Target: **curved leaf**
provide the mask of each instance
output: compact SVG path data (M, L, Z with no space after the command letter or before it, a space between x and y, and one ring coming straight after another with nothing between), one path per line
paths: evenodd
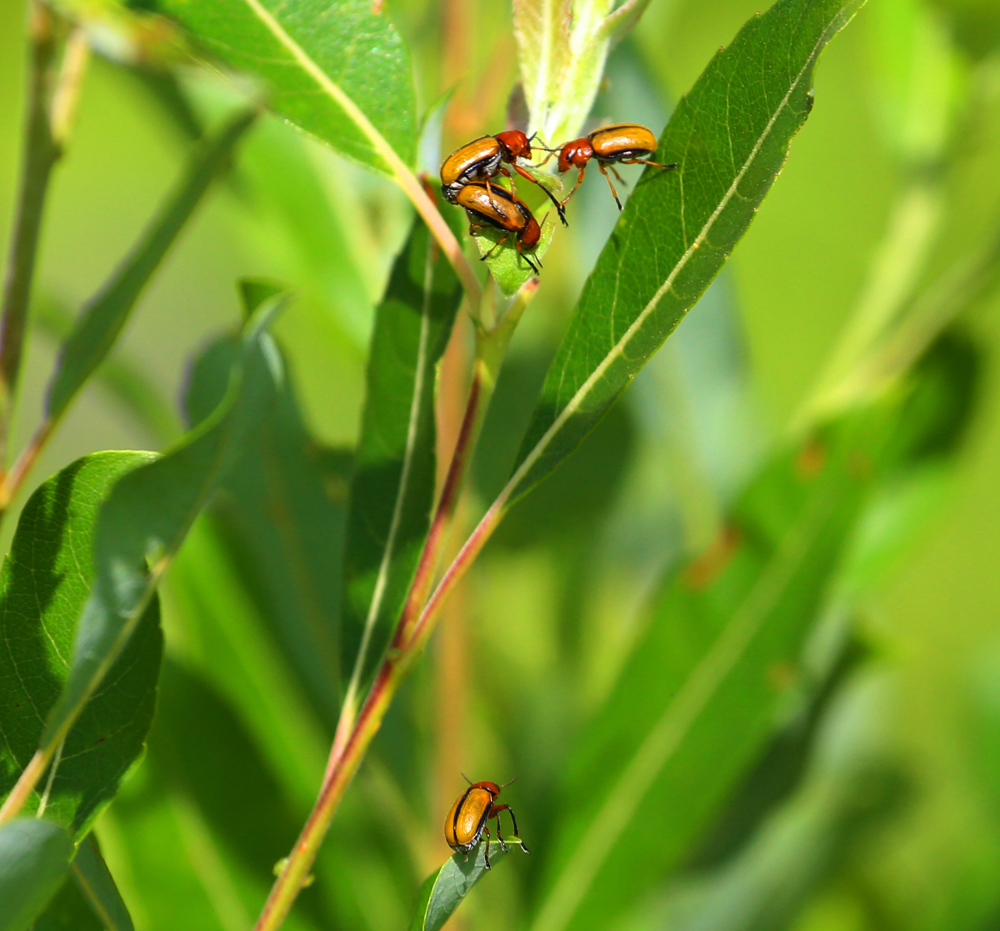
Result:
M43 483L32 495L21 514L9 554L0 573L0 755L0 798L5 797L38 746L46 716L56 702L69 674L69 663L77 622L93 581L92 535L100 510L117 481L155 457L150 452L99 452L77 460ZM114 795L123 777L141 753L153 717L162 649L158 604L154 599L127 648L112 668L105 688L89 700L65 742L51 782L44 780L27 804L36 809L44 792L47 816L80 837Z
M280 305L280 297L267 301L243 329L240 357L232 373L227 394L213 415L157 460L137 470L119 481L100 513L94 537L95 583L79 621L68 682L46 722L41 745L46 751L58 743L132 635L159 582L194 521L225 474L255 434L263 415L273 402L281 373L275 349L264 329Z
M123 329L136 302L216 176L230 165L235 147L256 118L257 110L250 110L237 115L214 136L205 141L193 157L182 181L126 260L83 310L63 345L47 398L47 418L56 421L65 411L76 394L109 352Z
M472 888L486 874L485 859L485 843L480 843L471 859L460 854L456 854L447 860L438 870L431 874L421 887L408 931L439 931L452 915ZM492 868L506 853L495 842L491 847L491 864ZM507 840L508 846L520 844L516 838Z
M346 588L342 657L343 674L362 687L379 663L401 611L429 529L435 488L436 456L435 404L437 367L447 344L462 295L458 280L421 221L416 220L405 248L396 261L383 301L377 311L367 371L367 392L349 504L347 547L345 561Z
M639 642L608 700L587 727L558 794L566 807L553 850L550 892L533 927L537 931L614 927L616 916L653 881L675 866L706 819L767 738L777 711L797 677L799 654L876 476L886 433L886 410L878 409L840 423L816 440L783 453L761 471L738 501L728 527L698 561L667 578L657 597L649 628Z
M134 931L134 926L129 913L98 847L95 837L91 834L79 846L76 857L71 865L71 872L76 885L94 913L99 916L102 927L107 931Z
M32 819L12 821L0 828L0 931L25 931L30 928L34 919L56 891L64 877L73 851L73 845L67 833L59 826L47 821Z
M416 154L417 130L415 96L407 51L395 28L370 0L214 0L210 3L161 0L159 7L179 20L210 52L234 68L261 77L272 90L272 107L288 120L321 139L345 155L369 167L393 174L385 155L393 150L405 164L412 165Z
M688 95L681 99L653 157L660 163L678 163L676 172L647 167L586 285L568 331L551 366L504 497L511 501L527 492L575 448L699 298L746 229L784 161L790 140L804 122L811 107L810 87L814 63L829 40L847 23L864 0L781 0L766 13L747 22L729 48L718 52Z

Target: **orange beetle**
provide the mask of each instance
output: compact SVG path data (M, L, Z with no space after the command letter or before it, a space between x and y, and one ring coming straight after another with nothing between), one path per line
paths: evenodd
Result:
M478 182L470 182L460 189L456 203L465 209L472 228L492 227L514 235L517 250L537 275L541 261L537 257L533 260L527 252L536 250L541 234L541 228L526 204L514 194L501 187ZM488 252L481 256L481 260L488 258L494 250L508 239L509 235L499 240Z
M651 130L642 125L625 123L606 126L598 129L585 136L566 143L551 152L559 151L558 170L563 173L574 167L580 169L576 185L562 202L564 206L583 182L586 166L591 158L595 158L608 183L619 210L623 210L622 205L612 182L606 170L608 166L621 183L625 183L612 163L629 164L640 163L667 170L677 168L676 163L665 165L651 161L647 157L657 149L657 141Z
M484 832L486 836L485 867L491 869L489 858L490 832L486 825L488 820L496 818L497 822L496 829L497 839L505 853L508 848L501 834L499 813L506 810L510 814L515 838L519 839L516 818L508 804L494 805L495 800L501 790L515 780L500 786L488 781L473 783L463 774L470 787L455 801L447 816L444 827L446 841L453 850L466 855L478 845ZM522 841L520 845L524 853L531 853Z
M513 180L510 172L502 163L510 164L517 173L532 183L538 185L555 206L564 225L566 225L563 206L553 194L517 163L518 158L530 159L532 155L531 139L520 130L511 130L473 140L462 146L445 159L441 167L442 194L451 203L456 204L462 188L471 182L485 182L491 189L490 180L498 175L503 175L510 179L513 191Z

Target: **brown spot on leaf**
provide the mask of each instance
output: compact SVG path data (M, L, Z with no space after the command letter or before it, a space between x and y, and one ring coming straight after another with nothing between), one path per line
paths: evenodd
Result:
M726 566L740 543L740 533L734 525L726 525L702 554L684 570L683 576L686 583L694 590L704 588L716 578Z

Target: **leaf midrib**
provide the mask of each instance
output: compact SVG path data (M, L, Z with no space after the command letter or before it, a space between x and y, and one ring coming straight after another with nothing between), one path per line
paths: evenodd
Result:
M746 174L750 169L778 119L805 75L811 68L819 53L829 40L827 33L844 11L842 6L826 27L756 142L744 164L716 208L658 289L623 335L592 372L555 419L510 478L493 505L502 508L542 456L550 444L580 407L595 385L599 383L615 360L622 356L630 341L640 330L696 251L707 238L718 218L728 205Z
M830 488L815 499L798 524L785 538L777 554L710 648L650 730L611 790L562 871L533 926L533 931L560 931L572 917L590 886L597 871L627 826L658 774L667 763L724 678L743 654L746 646L758 631L810 549L836 504L834 489Z

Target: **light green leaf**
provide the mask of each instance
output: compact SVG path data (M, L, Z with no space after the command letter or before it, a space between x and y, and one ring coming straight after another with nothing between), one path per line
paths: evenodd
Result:
M271 88L273 108L287 119L362 164L392 175L389 161L394 153L407 165L412 165L416 154L417 128L415 99L408 54L399 35L386 16L368 0L221 0L212 3L161 0L159 8L177 18L210 52L234 68L260 77Z
M93 580L92 536L99 512L116 482L154 458L149 452L99 452L77 460L43 483L29 499L20 517L10 552L0 573L0 723L0 798L7 795L39 744L45 721L67 680L76 626ZM158 602L152 601L134 636L112 668L105 688L89 700L58 754L54 778L44 778L27 805L35 810L44 794L46 816L80 837L115 794L130 766L140 757L154 711L162 650Z
M442 928L477 882L486 874L485 859L485 841L476 848L471 858L458 854L451 857L422 884L408 931L438 931ZM496 844L491 844L491 868L505 855L505 851ZM517 839L507 839L508 846L520 844Z
M559 797L563 807L549 869L549 890L533 931L613 927L620 911L677 862L738 775L746 768L769 734L778 708L797 678L799 653L876 475L880 448L886 431L886 411L878 410L837 425L807 445L785 452L763 469L739 500L727 527L700 560L668 577L657 597L648 630L638 643L608 700L582 731L583 739L570 761Z
M108 868L103 859L94 836L90 835L79 846L76 857L71 865L71 873L76 884L95 914L99 916L101 924L106 931L133 931L134 927L128 911Z
M437 366L447 344L461 297L459 282L419 219L393 269L384 299L378 308L367 372L367 394L350 497L345 565L346 585L342 656L345 678L352 677L355 695L377 666L398 619L429 528L435 485L436 456L435 401Z
M675 172L647 167L587 283L568 331L551 366L504 498L511 501L527 492L575 448L702 294L750 223L786 157L789 141L805 121L812 104L811 83L814 64L825 45L848 21L864 0L781 0L766 13L749 21L727 48L717 53L689 94L682 98L660 140L655 161L680 165Z
M266 302L243 329L238 365L234 366L226 396L213 415L157 460L133 472L118 483L100 513L94 537L95 582L78 626L69 678L55 708L50 712L42 738L43 749L58 744L131 636L145 608L191 526L226 473L256 433L261 420L272 404L282 375L276 351L264 329L280 305L280 297Z
M0 828L0 931L27 931L34 919L57 890L66 872L73 850L72 843L67 833L59 826L47 821L33 819L12 821Z
M161 212L122 265L81 313L72 332L63 346L47 399L47 414L50 421L58 420L83 385L108 354L124 327L137 300L216 176L230 165L235 146L256 118L256 110L239 113L215 135L206 140L194 156L180 185L168 199Z

